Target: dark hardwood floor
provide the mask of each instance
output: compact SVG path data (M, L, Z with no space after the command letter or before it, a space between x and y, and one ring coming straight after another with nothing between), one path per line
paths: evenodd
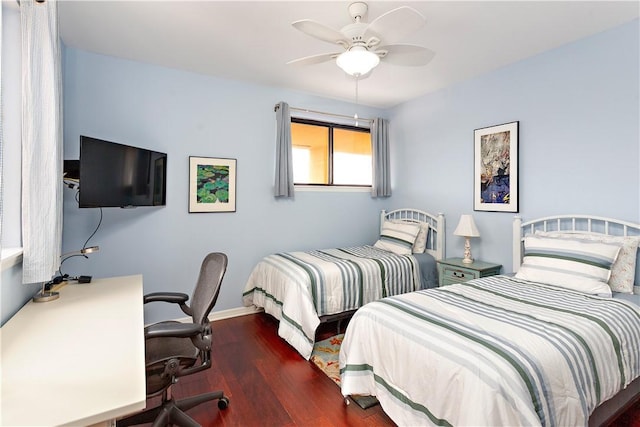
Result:
M378 406L364 411L354 403L345 405L339 388L311 362L303 359L296 351L277 335L277 322L271 316L261 313L213 322L213 364L211 369L182 379L172 388L175 399L208 391L222 389L230 400L229 408L220 411L215 402L201 405L188 411L189 415L203 426L391 426L395 425ZM332 336L335 332L335 324L321 327L318 336ZM157 400L149 400L148 405L156 404Z
M213 324L214 336L212 369L180 379L173 389L175 399L209 391L222 389L231 401L227 410L219 410L216 402L201 405L187 412L203 426L395 426L379 405L364 411L354 403L345 405L339 388L311 362L305 360L283 340L277 336L277 323L271 316L262 313L217 321ZM640 401L616 422L608 427L640 427ZM336 324L321 325L318 334L318 340L335 334ZM157 398L149 401L148 405L156 405Z

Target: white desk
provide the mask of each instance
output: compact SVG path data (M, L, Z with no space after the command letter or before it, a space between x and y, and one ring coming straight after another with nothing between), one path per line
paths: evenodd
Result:
M146 399L145 390L143 294L141 275L94 280L89 284L70 283L61 289L59 299L42 303L29 302L0 329L1 356L0 425L7 426L89 425L109 420L144 408Z

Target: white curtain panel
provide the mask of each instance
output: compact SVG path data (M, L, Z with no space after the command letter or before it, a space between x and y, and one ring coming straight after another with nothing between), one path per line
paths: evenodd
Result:
M0 254L2 251L2 234L3 212L3 197L4 193L3 188L3 152L4 148L3 135L3 125L4 121L2 113L3 109L2 84L2 37L2 22L3 17L2 12L3 7L0 3Z
M40 3L30 0L20 0L22 47L22 223L23 249L23 283L35 283L49 281L59 267L62 235L62 131L61 56L58 24L57 1L50 0Z

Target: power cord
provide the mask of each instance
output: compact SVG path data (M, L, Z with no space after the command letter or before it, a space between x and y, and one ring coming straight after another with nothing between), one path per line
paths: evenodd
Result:
M62 265L66 260L71 258L80 256L88 259L87 255L83 253L71 255L62 259L58 271L58 275L52 280L52 284L56 284L60 283L65 280L77 280L81 282L86 282L88 276L71 277L70 278L68 274L64 274L61 269ZM99 221L95 229L87 239L84 243L82 248L79 252L83 252L87 248L89 242L97 232L101 225L103 218L103 212L102 207L99 207L100 213ZM75 199L79 204L79 187L75 195ZM65 184L67 183L65 180Z

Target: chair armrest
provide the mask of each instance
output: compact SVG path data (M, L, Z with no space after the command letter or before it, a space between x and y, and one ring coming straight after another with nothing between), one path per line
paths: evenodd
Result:
M185 303L189 298L188 294L176 292L156 292L154 293L146 294L143 298L143 303L145 304L151 302L165 302L178 304L183 312L184 313L190 316L193 314L191 308Z
M189 296L187 294L175 292L156 292L144 295L144 303L155 302L164 302L175 303L179 304L184 303L188 300Z
M202 333L203 329L203 326L198 324L188 323L171 322L169 323L161 323L148 326L145 330L145 338L171 337L182 338L188 338L196 336Z

